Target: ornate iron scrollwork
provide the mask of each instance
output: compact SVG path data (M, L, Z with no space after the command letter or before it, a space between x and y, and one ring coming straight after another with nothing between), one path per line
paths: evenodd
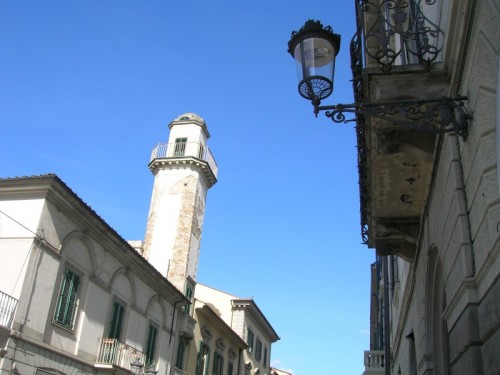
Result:
M336 123L346 123L360 120L356 118L346 119L345 113L355 113L357 118L360 115L364 117L378 118L403 128L416 130L420 132L441 133L447 133L454 132L465 138L468 130L468 122L472 117L464 107L464 102L468 98L463 96L449 98L445 97L431 99L391 101L385 102L369 103L338 104L330 106L315 106L314 111L316 115L321 111L325 111L326 116Z
M368 55L379 63L384 71L389 71L394 64L404 64L419 63L429 64L436 61L440 54L444 37L443 31L425 15L423 9L435 4L437 0L359 0L359 9L367 16L372 16L376 21L367 23L364 37L365 43L365 49Z

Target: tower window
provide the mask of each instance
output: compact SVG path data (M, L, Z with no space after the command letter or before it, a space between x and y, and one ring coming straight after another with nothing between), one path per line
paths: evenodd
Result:
M174 156L179 157L183 156L185 155L187 140L187 138L176 138L175 141L174 152Z

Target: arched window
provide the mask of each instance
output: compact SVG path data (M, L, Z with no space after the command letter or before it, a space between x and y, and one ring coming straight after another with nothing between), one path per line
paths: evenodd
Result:
M434 246L429 252L429 259L427 277L426 304L426 347L427 355L432 356L434 366L433 373L446 375L449 374L449 352L448 329L446 322L443 317L444 312L446 308L446 298L442 264L440 260L438 249Z

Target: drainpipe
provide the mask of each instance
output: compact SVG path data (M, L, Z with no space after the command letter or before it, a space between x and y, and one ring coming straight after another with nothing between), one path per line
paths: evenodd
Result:
M455 165L456 171L459 177L458 186L456 186L459 192L459 215L465 217L466 222L465 239L469 244L469 249L468 251L469 259L466 259L467 275L469 277L474 277L476 272L475 267L475 261L471 228L470 216L469 216L467 196L465 185L464 171L460 149L460 141L458 136L454 135L454 140L451 140L452 158L458 162Z
M174 307L173 314L172 318L170 331L168 348L169 352L171 349L171 344L173 333L173 328L176 316L177 306L179 303L183 302L182 300L174 302ZM171 360L170 362L167 362L167 369L166 374L170 374L173 371L171 367L176 367L171 364L176 362L175 347L172 351Z
M239 352L238 361L238 365L237 374L235 375L240 375L241 368L241 364L242 354L244 349L241 349L240 347Z
M384 363L385 375L390 375L391 371L390 366L391 366L390 353L390 345L389 312L389 297L388 262L388 256L383 256L383 262L384 294L384 342L384 356L385 360Z

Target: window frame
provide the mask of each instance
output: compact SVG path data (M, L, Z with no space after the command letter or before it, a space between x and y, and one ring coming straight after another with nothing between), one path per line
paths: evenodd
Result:
M267 346L264 346L264 350L263 363L263 367L266 368L267 368L267 364L268 358L267 360L268 355L268 351Z
M188 139L187 137L178 137L180 138L176 138L174 142L174 157L181 157L185 156L187 143Z
M83 278L81 273L77 272L72 268L66 266L62 272L59 290L57 294L57 298L53 318L53 323L62 328L72 331L74 331L76 324L76 319L80 302L79 293L83 285ZM71 274L71 284L68 284L68 274ZM76 278L77 283L76 288L73 284ZM69 312L70 319L68 319L68 314ZM61 309L64 310L61 314Z
M252 353L254 348L254 342L255 336L253 332L250 328L247 328L247 341L248 349L247 347L248 352Z
M262 357L262 348L263 344L261 340L257 337L255 341L255 357L257 361L260 361Z
M185 364L185 358L186 350L188 346L187 342L183 339L180 339L178 346L176 359L175 364L175 368L179 369L180 370L184 370Z
M224 365L224 358L222 354L216 351L214 353L214 357L212 367L212 375L223 375Z
M127 305L120 300L114 298L112 301L111 313L108 321L107 338L115 339L120 342L123 330L123 325L127 309ZM118 327L114 321L115 317L115 306L118 306L122 308L120 313L118 310L119 318L119 323Z
M148 327L148 331L146 339L146 350L144 354L146 359L144 359L146 367L150 367L155 366L156 362L156 350L158 341L159 327L155 322L149 321ZM152 337L152 332L153 334L154 337Z
M210 355L210 346L202 341L200 341L200 349L198 353L195 374L198 375L209 375ZM202 357L206 354L206 359L202 361Z

